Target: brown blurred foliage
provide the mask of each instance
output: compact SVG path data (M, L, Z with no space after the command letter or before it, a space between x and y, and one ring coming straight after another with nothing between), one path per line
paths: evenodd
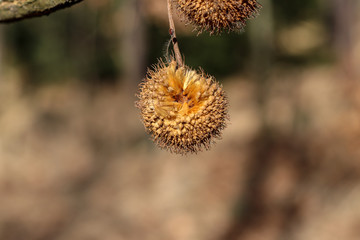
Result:
M252 50L249 56L249 71L242 71L223 77L222 81L230 102L231 124L225 129L223 137L210 151L195 155L179 156L157 149L146 135L134 105L135 88L146 54L133 56L138 49L131 44L133 37L147 35L137 28L133 31L120 23L118 31L124 34L117 52L119 59L131 59L118 77L122 80L111 84L96 84L66 79L55 83L30 87L27 78L32 71L24 73L23 65L12 60L4 34L0 38L0 240L88 239L165 240L319 240L360 240L360 88L359 84L360 44L360 18L355 13L360 9L355 0L342 1L340 9L338 0L332 2L320 1L332 16L323 15L324 22L331 21L330 27L319 20L300 21L290 25L274 20L275 1L264 2L261 14L248 29ZM121 2L121 8L107 19L123 19L120 13L129 12L140 21L153 21L166 26L166 22L157 17L157 13L163 11L165 6L156 1ZM334 53L334 60L290 65L291 56L300 56L313 53L317 49ZM82 6L93 9L104 8L113 1L90 0ZM278 61L277 52L286 53L289 60ZM151 47L137 38L148 53ZM263 25L275 29L269 32L261 31ZM112 37L111 29L102 29ZM120 51L130 45L127 52ZM192 35L189 30L183 35ZM332 47L324 50L323 45ZM259 38L264 35L272 38ZM75 12L83 10L80 6Z

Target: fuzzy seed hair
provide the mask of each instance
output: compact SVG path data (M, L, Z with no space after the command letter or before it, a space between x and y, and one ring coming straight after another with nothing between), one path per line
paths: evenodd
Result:
M166 64L161 60L152 70L148 70L147 76L141 84L136 105L141 110L141 117L146 130L152 137L154 142L160 147L177 154L196 153L204 149L208 150L215 138L220 138L222 130L226 127L226 123L228 119L228 102L223 90L213 77L207 76L202 72L192 70L186 66L178 67L175 61L173 60Z
M241 30L245 25L247 20L255 16L261 6L256 0L173 0L174 4L182 17L184 18L186 22L194 25L196 30L200 33L204 31L204 30L210 32L210 34L218 34L223 31L228 31Z

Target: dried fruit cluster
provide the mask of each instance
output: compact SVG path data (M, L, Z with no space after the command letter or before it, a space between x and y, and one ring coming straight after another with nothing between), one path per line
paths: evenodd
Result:
M143 123L147 132L151 134L154 141L161 147L175 153L185 154L190 152L195 153L204 149L209 149L210 145L216 138L220 138L221 132L226 126L228 118L228 102L223 90L213 77L205 75L202 71L199 72L192 70L183 63L175 33L175 26L172 18L171 3L175 3L176 9L184 15L188 22L195 24L200 32L207 30L210 34L219 33L224 30L231 30L240 29L245 25L245 21L255 15L260 5L254 0L167 0L171 41L174 48L175 58L165 62L161 61L153 70L149 70L146 78L141 84L136 105L140 110Z
M156 66L154 70L149 70L147 78L143 82L140 87L139 100L136 104L140 110L145 128L152 135L155 142L162 148L168 149L172 152L182 154L190 152L198 152L203 148L208 149L213 138L219 138L221 130L225 128L228 115L227 111L228 103L224 92L215 80L209 76L205 76L203 72L197 72L185 66L177 67L176 61L171 61L168 65L162 62Z
M224 30L228 30L228 31L241 29L245 26L246 20L256 15L260 6L256 0L173 0L178 11L180 12L187 22L192 24L201 32L205 30L210 32L210 34L219 33Z

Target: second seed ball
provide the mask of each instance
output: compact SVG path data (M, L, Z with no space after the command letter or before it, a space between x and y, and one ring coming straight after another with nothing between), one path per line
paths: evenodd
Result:
M256 0L173 0L177 9L185 19L189 23L193 24L200 33L204 30L211 32L209 34L219 33L224 30L230 31L242 29L245 25L247 20L257 14L258 10L261 6Z

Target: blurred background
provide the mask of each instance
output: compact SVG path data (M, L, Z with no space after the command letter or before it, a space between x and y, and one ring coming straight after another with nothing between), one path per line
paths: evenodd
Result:
M134 104L138 84L144 77L147 69L164 55L169 35L165 0L87 0L72 7L47 16L0 25L0 240L88 240L93 239L122 240L360 240L360 32L360 2L356 0L261 0L263 6L257 18L250 20L243 32L214 36L204 33L198 36L191 26L185 26L175 14L178 40L187 65L197 69L201 67L223 84L230 102L230 123L223 133L223 138L208 151L186 156L173 155L156 147L145 132Z

